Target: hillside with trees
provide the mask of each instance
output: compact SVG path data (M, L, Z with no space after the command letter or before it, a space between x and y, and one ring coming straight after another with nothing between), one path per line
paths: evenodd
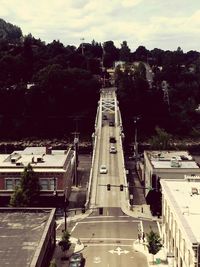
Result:
M200 54L196 51L183 52L180 47L175 51L165 51L158 48L149 51L143 46L139 46L135 51L131 51L126 41L123 41L120 48L116 47L113 41L109 40L101 44L94 40L90 43L84 43L77 47L69 45L64 46L58 39L47 44L39 39L34 38L31 34L23 36L20 28L0 20L0 127L0 138L16 139L26 137L34 137L43 138L68 136L75 128L75 121L77 130L84 136L90 136L93 131L100 88L103 75L109 78L108 72L102 72L102 62L105 69L113 67L115 61L123 61L126 65L125 72L116 67L115 74L115 83L126 136L132 138L134 131L134 116L140 116L138 123L141 138L146 139L155 133L156 127L161 127L171 134L178 136L200 136L200 115L195 111L200 103ZM151 68L154 79L151 87L146 77L146 62ZM168 102L164 96L163 81L168 84ZM134 69L130 68L133 62L139 62Z
M3 40L7 41L11 43L19 43L22 36L22 32L20 28L10 23L8 23L2 19L0 17L0 41L2 42Z

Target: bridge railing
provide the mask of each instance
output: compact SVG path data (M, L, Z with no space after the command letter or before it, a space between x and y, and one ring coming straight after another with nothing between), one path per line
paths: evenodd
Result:
M85 206L87 208L89 208L90 205L95 205L96 191L97 181L96 183L97 175L97 170L95 162L98 162L100 150L99 147L101 139L102 113L102 109L101 98L103 97L100 97L99 105L97 109L97 113L95 121L95 129L94 140L93 151L91 167L89 181L88 185L87 196Z
M118 128L117 126L117 133L119 137L119 145L118 162L119 169L120 183L121 183L125 185L124 192L125 196L126 206L130 207L129 200L129 194L127 180L125 164L124 157L123 149L122 138L122 124L120 110L119 112L119 118L120 124Z

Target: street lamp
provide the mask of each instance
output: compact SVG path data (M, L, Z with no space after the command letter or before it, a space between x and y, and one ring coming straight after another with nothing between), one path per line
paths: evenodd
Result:
M83 41L86 39L82 38L80 40L82 41L81 46L82 54L84 57L84 48Z
M69 202L66 197L65 192L64 195L64 230L66 233L67 227L67 207L69 203Z
M138 149L137 134L137 121L141 118L138 116L136 116L134 117L135 131L134 146L135 158L136 166L137 164L138 153Z

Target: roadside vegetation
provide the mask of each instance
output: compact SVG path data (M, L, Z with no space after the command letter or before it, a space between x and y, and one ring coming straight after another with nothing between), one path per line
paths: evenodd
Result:
M64 46L59 40L54 40L48 44L39 39L34 38L31 34L24 37L20 28L0 19L0 30L1 34L0 45L0 139L38 138L50 138L54 137L61 138L70 136L74 129L81 132L81 136L92 136L102 78L109 79L107 71L102 72L102 58L105 69L113 66L115 61L125 61L125 72L116 67L115 76L115 82L125 132L128 142L133 141L134 129L134 116L141 116L137 124L139 132L139 141L147 140L156 134L157 129L162 129L171 136L176 138L187 137L194 139L200 137L200 115L197 111L200 97L200 53L196 51L191 51L184 53L180 47L173 51L166 51L156 48L149 50L140 45L135 51L131 51L126 41L123 41L120 48L116 48L113 41L107 41L102 44L95 41L82 44L78 47L68 45ZM146 71L145 63L150 64L153 79L150 84L146 77ZM166 80L168 96L164 94L162 82ZM131 69L131 62L138 62L137 66ZM162 146L167 146L166 139ZM156 140L151 139L155 145Z

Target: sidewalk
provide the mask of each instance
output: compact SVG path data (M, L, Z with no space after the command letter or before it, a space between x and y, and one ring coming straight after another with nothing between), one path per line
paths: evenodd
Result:
M71 244L69 251L63 252L61 248L58 244L58 243L61 239L62 238L58 238L56 241L56 245L53 257L53 261L56 263L56 267L68 267L69 265L69 259L72 254L75 253L81 252L84 248L84 244L80 242L80 240L76 238L72 237L70 238Z
M166 258L166 255L163 249L162 249L155 255L154 256L154 263L153 260L153 255L148 252L148 247L147 249L146 244L141 242L141 244L137 239L133 244L133 249L136 251L138 251L146 255L149 267L155 266L156 265L160 267L167 267L168 265Z

